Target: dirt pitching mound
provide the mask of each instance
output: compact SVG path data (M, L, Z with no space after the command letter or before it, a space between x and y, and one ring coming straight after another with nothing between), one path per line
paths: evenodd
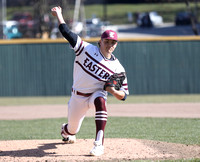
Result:
M128 139L105 139L105 154L99 157L89 156L90 149L93 147L93 139L78 139L75 144L65 144L60 140L25 140L5 141L1 141L0 151L0 161L21 161L19 162L28 161L97 161L109 161L132 160L161 160L170 159L172 160L177 159L181 159L200 158L200 146L192 145L177 144L164 142L152 141L148 140Z

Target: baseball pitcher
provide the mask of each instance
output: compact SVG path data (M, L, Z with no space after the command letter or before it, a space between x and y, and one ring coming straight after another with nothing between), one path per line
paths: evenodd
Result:
M62 125L61 132L62 137L64 142L69 143L74 143L76 139L75 135L79 132L82 122L89 108L95 108L96 138L95 136L94 146L90 152L90 155L95 156L101 156L104 152L104 131L106 124L108 116L106 106L107 94L108 92L114 96L118 99L124 101L129 93L126 74L124 69L117 58L113 54L118 42L117 33L111 30L106 30L101 36L101 38L98 43L99 46L96 46L84 41L77 35L70 30L66 24L62 15L62 8L59 6L51 9L52 15L58 18L59 25L59 29L65 39L69 41L70 47L74 50L75 56L73 74L73 83L72 88L71 97L68 103L68 123Z

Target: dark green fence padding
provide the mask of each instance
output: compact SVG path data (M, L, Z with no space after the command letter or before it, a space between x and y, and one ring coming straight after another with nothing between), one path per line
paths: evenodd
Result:
M124 40L119 42L116 50L114 53L126 69L130 94L181 94L200 93L200 38L196 37L187 39L170 39L169 37L165 39L160 38L149 40L140 39L136 40ZM74 52L69 48L69 44L62 40L44 41L30 40L15 40L13 41L0 41L0 96L45 96L70 95L73 77L73 72ZM96 44L93 40L92 43Z

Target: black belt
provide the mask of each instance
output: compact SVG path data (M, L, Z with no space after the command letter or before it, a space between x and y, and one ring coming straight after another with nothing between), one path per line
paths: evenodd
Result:
M92 95L92 93L84 93L77 91L73 90L73 89L72 87L72 92L76 94L81 96L88 97Z

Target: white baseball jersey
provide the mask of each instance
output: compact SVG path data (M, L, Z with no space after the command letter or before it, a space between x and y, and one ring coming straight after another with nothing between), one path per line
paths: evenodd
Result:
M76 55L74 63L73 82L73 89L77 91L79 91L83 93L93 93L98 90L103 90L104 85L111 75L115 73L125 72L125 70L117 58L116 59L114 55L111 56L115 59L110 60L105 58L98 47L89 43L84 41L78 36L77 42L74 48L72 49L74 50ZM128 89L127 78L125 78L125 79L120 90L123 90L128 96L129 92Z

